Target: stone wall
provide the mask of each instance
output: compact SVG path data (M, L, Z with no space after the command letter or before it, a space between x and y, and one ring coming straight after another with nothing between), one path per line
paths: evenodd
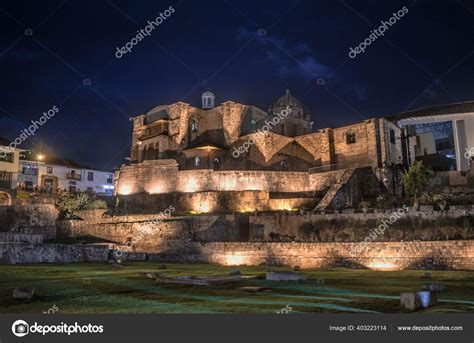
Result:
M25 234L43 234L46 239L55 238L55 223L58 216L58 212L54 205L50 204L37 204L35 205L24 205L0 206L0 231L8 231L19 232Z
M102 218L93 223L84 221L66 221L58 222L58 236L63 237L81 237L88 236L99 237L120 247L125 253L132 254L146 253L150 259L159 261L180 262L206 262L233 265L245 264L252 265L264 264L293 266L298 265L304 268L316 268L338 266L386 270L399 269L465 269L474 270L474 240L387 242L373 242L364 246L358 252L359 242L347 243L251 242L242 242L242 234L257 224L274 226L282 230L288 226L301 224L319 215L295 216L260 216L254 217L228 215L224 216L205 216L172 218L161 221L153 221L153 216L134 216ZM383 214L351 214L350 217L363 216L386 218ZM229 238L234 242L222 242L217 240Z
M261 211L259 212L290 210L302 208L313 209L318 200L315 194L311 194L305 198L271 198L269 192L263 191L242 191L240 192L209 192L183 193L154 194L150 195L145 193L131 195L126 197L120 197L120 202L117 209L122 213L144 214L147 213L158 213L163 211L171 206L175 208L176 213L215 213L252 212ZM299 194L295 196L303 196Z
M17 243L0 243L0 263L5 264L50 263L61 263L84 262L107 262L109 254L109 245L76 245L54 244L39 244Z
M53 204L43 204L41 205L24 205L4 206L0 206L0 230L7 229L12 227L33 226L54 226L55 222L58 217L58 212Z
M308 213L303 215L284 213L262 214L249 216L251 240L270 240L270 233L277 233L283 236L289 236L301 241L324 241L328 242L355 241L362 241L381 222L390 218L393 214L393 210L380 210L375 213L345 213L323 214ZM432 211L420 212L411 210L385 232L378 240L385 241L405 240L410 236L418 240L427 240L435 236L439 239L458 239L464 236L473 236L474 230L468 228L474 214L474 206L470 209L458 209L447 211ZM443 228L439 231L436 226ZM316 234L315 238L312 234Z
M359 252L355 253L356 243L224 243L220 242L196 244L193 251L188 254L182 254L173 258L188 262L207 262L228 265L262 265L299 266L303 268L319 268L336 267L366 268L377 270L428 269L474 270L474 241L451 241L441 242L399 242L371 243ZM169 260L169 254L164 259Z
M188 170L179 171L175 160L151 160L135 165L123 166L116 176L118 180L117 187L117 194L124 195L145 192L152 194L158 194L176 192L182 192L187 193L209 191L254 191L283 192L302 192L316 190L311 188L319 183L309 183L308 172L262 171L214 171L210 169ZM326 179L320 184L328 184L338 174L330 173L326 175L319 175L319 179Z

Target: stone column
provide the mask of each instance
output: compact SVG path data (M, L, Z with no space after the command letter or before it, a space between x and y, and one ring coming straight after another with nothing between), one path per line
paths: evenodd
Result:
M467 172L469 168L469 161L465 157L465 153L468 149L467 144L465 124L464 120L453 120L453 129L455 145L455 149L457 169L459 171Z

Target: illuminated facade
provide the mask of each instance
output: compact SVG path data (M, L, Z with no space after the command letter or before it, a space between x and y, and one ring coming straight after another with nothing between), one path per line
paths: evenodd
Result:
M302 205L322 210L328 207L352 206L365 197L387 192L394 194L401 194L401 174L404 168L415 161L422 141L406 124L410 117L404 117L402 122L395 116L391 118L374 118L343 127L321 129L313 132L309 113L288 90L265 112L253 106L227 101L216 107L214 93L205 92L202 97L203 109L196 108L182 102L158 106L146 113L133 118L133 128L130 164L122 166L116 173L116 195L123 196L141 194L183 194L206 192L207 205L200 204L191 206L193 211L208 212L221 207L219 203L231 203L235 196L227 195L224 200L217 198L214 193L246 192L266 192L264 198L271 201L264 206L254 206L255 201L230 207L232 211L272 210L297 208ZM466 113L469 119L474 113ZM364 168L364 173L356 172Z

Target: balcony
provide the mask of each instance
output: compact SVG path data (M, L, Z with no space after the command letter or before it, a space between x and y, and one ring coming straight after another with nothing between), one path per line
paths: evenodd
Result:
M66 178L70 180L80 181L82 180L82 176L80 174L72 173L67 173Z
M38 169L32 168L23 168L22 173L24 175L37 176L38 174Z

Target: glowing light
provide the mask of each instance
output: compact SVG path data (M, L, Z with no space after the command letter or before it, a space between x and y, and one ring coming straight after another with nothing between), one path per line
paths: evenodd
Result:
M245 206L238 208L238 212L242 213L255 212L256 210L256 209L251 207Z
M293 205L294 205L294 201L290 200L283 200L279 199L278 201L272 202L274 204L271 206L273 210L286 211L298 211L298 208L294 208Z
M220 150L222 149L213 146L207 145L208 146L197 147L196 150L205 150L209 152L209 151L214 150Z
M163 193L163 189L161 184L157 183L155 183L148 187L147 192L150 194L158 194Z
M119 187L118 194L123 195L127 195L131 194L132 190L132 189L131 185L120 185Z
M204 201L197 201L194 205L194 211L198 213L207 213L211 211L211 207L210 201L206 200Z
M187 192L196 192L198 189L198 184L196 179L194 178L189 178L186 182L184 187L184 191Z
M398 270L402 269L398 266L392 263L386 262L372 262L367 265L368 268L372 270L383 271L390 271Z
M224 264L227 265L233 266L238 265L243 265L245 261L245 257L244 256L236 255L226 255L225 258Z
M44 159L44 155L40 154L38 154L37 157L38 160L40 161Z
M225 178L225 180L221 183L223 191L224 190L235 190L237 186L237 180L233 178Z

